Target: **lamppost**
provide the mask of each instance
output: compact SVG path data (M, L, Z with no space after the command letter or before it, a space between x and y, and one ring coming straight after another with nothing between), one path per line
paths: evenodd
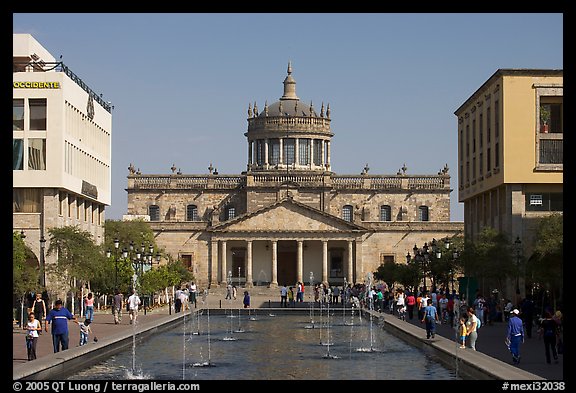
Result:
M137 277L139 282L144 272L144 266L152 267L152 265L160 263L161 255L158 250L154 258L153 259L154 248L150 242L148 246L148 251L146 254L146 248L144 243L142 243L140 249L136 251L136 255L134 259L132 259L133 268ZM130 249L133 250L134 248L134 244L132 240L130 243ZM144 315L146 315L147 309L147 305L145 302L144 307ZM127 253L126 249L123 250Z
M120 242L118 238L117 237L113 239L114 248L114 252L115 272L115 289L119 288L118 287L118 260L117 255ZM111 258L111 251L109 248L106 253L107 258Z
M427 243L425 243L421 250L415 245L413 249L414 255L414 261L421 266L421 270L423 278L423 291L425 292L427 291L426 280L426 266L429 260L429 256L428 249L429 247Z
M46 238L42 235L39 241L40 243L40 266L42 273L42 285L45 289L46 285L45 264L45 253L44 255L45 249Z
M519 280L520 270L520 265L522 257L522 242L518 236L514 243L514 248L516 256L516 292L517 298L520 294Z

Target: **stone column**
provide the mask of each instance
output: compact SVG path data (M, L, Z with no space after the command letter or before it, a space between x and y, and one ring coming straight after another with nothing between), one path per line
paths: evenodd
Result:
M295 161L294 161L296 166L300 165L299 164L299 138L295 138L295 142L294 147L295 145L295 150L294 157Z
M327 153L326 151L327 157L327 169L331 168L330 167L330 156L331 158L330 149L330 143L329 140L326 144Z
M269 164L268 157L269 139L267 137L264 142L264 167L267 168Z
M272 274L270 287L275 287L278 285L277 276L277 240L272 240Z
M348 258L347 271L346 278L348 283L350 283L354 284L353 279L353 242L352 240L348 240Z
M279 163L280 165L284 163L283 156L283 138L279 138Z
M325 144L326 144L324 140L321 140L321 164L323 168L324 170L325 168Z
M298 239L297 244L297 281L299 282L303 282L303 241Z
M210 240L211 255L210 278L209 276L210 286L217 286L218 284L217 276L218 268L218 240L213 238Z
M247 252L246 271L245 276L246 274L246 283L244 287L249 288L253 287L253 275L252 268L253 270L252 263L252 243L251 239L246 241L247 245Z
M249 141L248 144L248 164L251 165L253 161L252 160L252 148L253 144L252 141Z
M328 247L327 249L328 241L326 240L322 240L322 283L327 284L328 280Z
M223 284L227 284L227 273L228 275L227 268L227 259L226 261L227 256L226 253L227 241L223 240L222 242L221 240L221 283Z
M364 270L362 254L362 240L357 238L356 243L355 257L356 265L356 277L358 281L362 277L364 277Z

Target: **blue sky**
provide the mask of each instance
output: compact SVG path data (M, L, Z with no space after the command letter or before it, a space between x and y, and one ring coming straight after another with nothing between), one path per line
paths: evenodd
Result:
M222 174L239 174L247 165L247 104L256 102L261 110L266 99L270 105L281 97L288 60L292 61L297 94L304 103L313 102L315 109L330 102L333 136L331 150L332 170L338 174L359 174L367 163L371 174L394 174L406 163L407 174L435 174L447 163L451 177L451 221L463 221L463 204L458 203L457 178L457 120L453 112L499 68L563 69L563 15L559 13L411 13L407 14L315 13L274 14L69 13L37 14L13 14L13 33L31 33L57 60L61 54L63 62L95 91L114 104L112 138L112 202L105 212L108 219L120 219L127 209L127 168L131 162L145 174L168 174L173 163L185 174L207 173L210 162Z

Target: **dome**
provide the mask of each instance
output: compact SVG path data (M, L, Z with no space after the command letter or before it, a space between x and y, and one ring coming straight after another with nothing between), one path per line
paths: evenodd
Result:
M268 112L267 116L296 116L307 117L311 116L310 113L310 104L306 104L298 100L280 100L268 106L267 111ZM263 109L256 117L266 117L266 109ZM312 108L312 117L318 117L318 115L314 108ZM282 111L280 114L280 106L282 106Z

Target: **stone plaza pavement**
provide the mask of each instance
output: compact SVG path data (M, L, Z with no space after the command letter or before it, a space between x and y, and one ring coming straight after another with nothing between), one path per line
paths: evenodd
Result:
M518 368L542 377L548 380L564 380L563 366L564 362L564 355L559 355L559 364L547 364L545 360L544 345L542 340L537 338L536 329L534 329L532 339L527 338L520 348L521 362ZM476 345L477 351L511 365L511 356L504 343L507 325L501 321L490 325L485 325L480 328ZM100 339L125 331L131 330L128 314L124 312L121 323L115 326L111 312L97 310L94 317L94 321L91 325L93 332L87 345L92 345L94 335ZM197 304L199 308L208 306L213 309L218 308L237 308L242 307L242 297L243 289L238 291L238 296L236 300L226 300L222 289L211 290L204 304L199 297ZM254 288L250 291L252 308L280 307L280 300L279 291L265 288ZM20 329L15 325L13 329L13 367L27 362L25 339L25 331ZM50 327L38 338L37 353L38 359L53 353ZM169 314L169 308L165 306L144 313L140 311L138 318L139 323L147 323L164 318ZM73 348L79 345L79 326L69 321L69 347ZM455 335L453 329L446 325L437 325L437 335L453 340ZM424 338L426 334L424 327L415 317L412 321L400 322L420 327ZM306 294L305 301L295 305L299 308L309 308L309 294ZM385 312L385 320L397 317ZM460 351L473 351L467 348Z

